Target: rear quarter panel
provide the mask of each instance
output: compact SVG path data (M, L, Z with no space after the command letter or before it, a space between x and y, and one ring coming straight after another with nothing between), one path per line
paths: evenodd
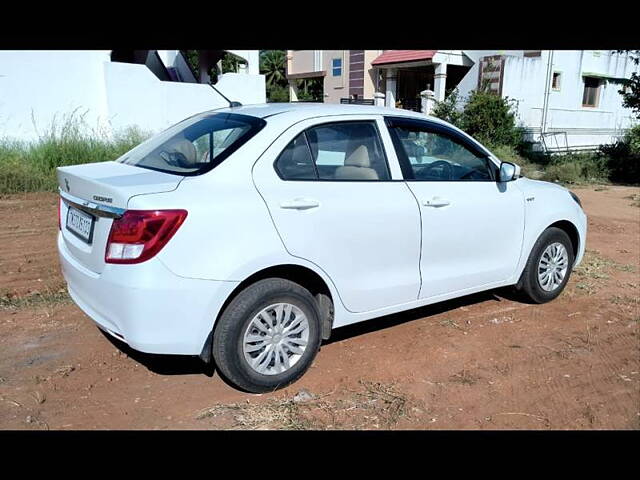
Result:
M185 277L211 280L242 281L244 272L263 262L264 258L280 253L286 253L272 223L265 205L251 182L248 172L241 181L238 174L222 164L206 176L186 178L176 191L165 194L144 195L132 198L129 204L129 209L185 209L188 213L187 218L175 235L158 254L158 258L175 274Z

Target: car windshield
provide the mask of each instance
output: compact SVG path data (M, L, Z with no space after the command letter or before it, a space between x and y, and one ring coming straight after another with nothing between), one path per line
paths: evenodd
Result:
M189 176L205 173L219 164L263 128L266 122L260 118L232 113L206 113L193 116L175 125L142 143L116 160L121 163L173 174Z

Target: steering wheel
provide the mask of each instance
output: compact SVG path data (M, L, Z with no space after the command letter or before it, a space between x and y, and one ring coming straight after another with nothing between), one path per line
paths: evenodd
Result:
M421 171L421 176L425 174L432 177L442 178L450 181L453 177L453 169L450 163L446 161L442 160L438 160L429 164L424 166L424 167ZM444 167L445 176L437 175L432 175L428 173L431 170L435 169L440 167Z

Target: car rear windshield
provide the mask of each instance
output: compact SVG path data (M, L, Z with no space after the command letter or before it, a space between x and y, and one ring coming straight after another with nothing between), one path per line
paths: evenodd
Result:
M266 122L260 118L234 113L206 113L191 117L173 126L161 133L147 140L117 159L118 162L163 172L185 176L199 175L212 169L233 153L264 127Z

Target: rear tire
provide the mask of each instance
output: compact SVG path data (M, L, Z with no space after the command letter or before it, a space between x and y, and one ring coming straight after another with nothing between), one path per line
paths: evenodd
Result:
M304 374L314 360L321 342L321 323L316 301L309 291L294 282L279 278L270 278L258 281L239 293L228 305L220 317L214 331L212 350L213 358L221 374L235 386L248 392L259 393L277 390L294 382Z
M540 236L533 247L517 287L524 299L539 304L548 302L559 296L568 282L574 261L573 246L568 234L559 228L552 227L545 230Z

